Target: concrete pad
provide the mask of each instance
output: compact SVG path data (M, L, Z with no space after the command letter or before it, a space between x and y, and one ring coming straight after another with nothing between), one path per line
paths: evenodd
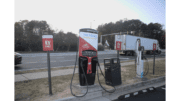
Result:
M88 93L93 92L102 91L103 90L99 85L95 84L93 85L89 85L88 88ZM82 92L80 93L85 93L87 90L87 86L80 86L79 84L78 85L74 85L72 86L76 89L75 90Z
M23 76L19 74L20 75L15 75L15 82L23 81L28 80L28 79Z
M53 101L90 101L88 100L93 101L95 100L90 100L94 98L94 99L98 98L100 98L98 99L103 98L102 95L102 91L96 91L98 92L87 93L87 95L83 97L70 97L56 100ZM99 101L104 101L104 100L96 100ZM110 100L106 100L105 101L109 101Z

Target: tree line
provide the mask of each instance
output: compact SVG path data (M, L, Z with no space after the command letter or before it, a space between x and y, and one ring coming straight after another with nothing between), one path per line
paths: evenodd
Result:
M163 29L163 25L162 25L158 23L149 23L148 25L139 20L131 20L123 19L125 20L120 20L114 23L112 22L106 23L98 26L97 30L99 31L98 39L100 43L100 36L102 35L114 33L126 32L125 34L133 35L136 36L140 36L148 38L157 39L161 48L165 48L165 30ZM109 44L111 49L114 49L114 43L115 35L109 35L107 36L103 36L102 44L104 44L106 40L107 40ZM133 33L130 32L133 31Z
M45 32L49 34L49 35L53 35L53 43L54 51L76 51L77 49L77 41L78 39L77 34L79 33L75 33L69 32L65 33L61 30L57 32L58 31L53 30L46 21L40 21L34 20L30 21L26 20L22 20L24 21L15 22L14 28L15 32L15 38L14 42L15 46L15 51L20 51L37 52L42 51L42 35L46 33ZM133 35L137 36L141 36L149 38L157 39L159 42L162 49L164 45L165 47L165 39L162 39L162 36L165 35L165 30L162 29L163 25L162 25L158 23L151 23L147 25L139 20L120 20L115 23L110 22L110 23L103 24L99 25L97 29L95 29L99 32L98 35L98 39L100 43L100 36L103 35L107 34L123 32L127 32L131 35L130 31L134 31ZM114 35L110 35L112 36L107 36L103 37L102 43L104 44L106 40L108 41L111 49L114 49Z
M61 30L57 32L56 32L50 28L49 23L48 25L46 21L38 21L34 20L30 21L26 20L22 20L24 21L15 22L15 51L26 51L31 52L42 51L43 47L42 46L42 35L46 34L53 35L53 45L54 51L76 51L77 49L77 40L78 38L75 33L69 32L65 33Z

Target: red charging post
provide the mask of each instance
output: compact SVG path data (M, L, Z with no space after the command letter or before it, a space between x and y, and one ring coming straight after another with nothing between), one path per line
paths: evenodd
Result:
M48 70L48 74L49 88L49 95L52 95L51 82L51 75L50 62L50 58L49 51L53 51L53 35L42 35L42 39L43 51L47 51L47 60Z

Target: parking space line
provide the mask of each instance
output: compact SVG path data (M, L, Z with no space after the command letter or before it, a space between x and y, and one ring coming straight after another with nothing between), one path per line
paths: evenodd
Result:
M126 98L130 97L130 94L126 94L128 95L125 95L125 99Z

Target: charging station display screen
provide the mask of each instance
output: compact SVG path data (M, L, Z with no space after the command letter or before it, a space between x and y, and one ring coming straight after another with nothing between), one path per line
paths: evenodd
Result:
M96 56L96 53L98 52L94 51L82 51L82 55L85 56L91 57Z

